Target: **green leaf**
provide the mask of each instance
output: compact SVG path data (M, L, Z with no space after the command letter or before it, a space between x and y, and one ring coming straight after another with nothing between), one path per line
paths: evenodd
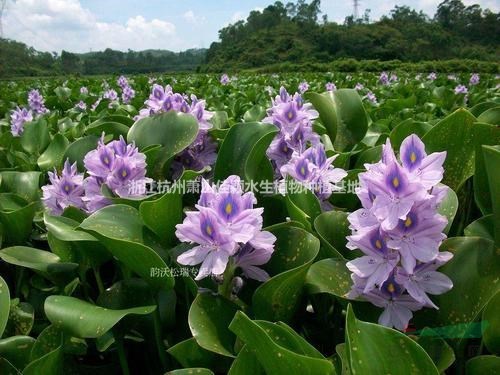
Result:
M421 324L434 327L454 325L457 329L452 329L447 333L447 337L460 339L467 336L468 330L474 328L470 323L474 322L487 303L500 289L500 284L497 277L500 273L500 254L496 250L492 241L478 237L456 237L445 240L441 246L440 251L451 251L455 256L447 263L438 270L446 275L453 281L453 288L444 294L432 297L435 304L439 306L439 310L431 312L427 311L416 315L415 320Z
M321 121L326 128L336 150L341 151L350 149L364 138L368 128L368 118L360 97L356 90L352 89L340 89L333 92L327 92L322 94L310 93L305 94L306 99L310 101L319 112Z
M246 122L258 122L265 118L266 116L266 108L262 106L258 105L255 105L243 114L243 121Z
M438 333L433 330L429 328L424 328L421 333L421 335L415 338L417 343L423 348L431 358L438 369L440 373L443 373L446 369L452 365L455 360L455 355L453 349L449 346L445 340L439 337Z
M199 293L191 305L189 312L188 319L189 325L193 336L201 347L212 352L220 354L224 356L234 357L234 348L235 337L227 328L233 318L235 313L238 309L236 305L222 297L212 295L208 293Z
M24 130L20 138L20 142L23 149L27 152L31 154L39 155L48 145L50 141L50 136L47 127L47 123L44 118L40 118L25 125Z
M203 367L214 368L217 360L220 362L220 358L217 358L215 353L202 348L196 341L194 337L180 342L168 349L168 353L174 357L184 368L200 366Z
M500 106L496 106L498 107L491 108L483 112L477 117L477 121L480 122L487 123L493 125L497 125L497 127L500 123Z
M35 342L35 339L29 336L13 336L8 338L2 339L0 341L0 356L7 360L18 369L23 369L30 360L30 354L33 346Z
M492 355L481 355L483 356L478 356L471 359L466 363L466 375L494 375L499 373L500 367L500 357Z
M38 200L40 192L39 183L41 172L31 171L33 172L2 171L4 172L0 172L0 192L10 192L18 195L27 201L32 202Z
M491 194L492 208L494 219L494 223L495 243L498 248L500 245L500 172L498 168L500 164L500 146L482 146L485 164L488 178L490 194Z
M476 220L467 226L464 230L464 235L468 237L482 237L489 240L494 241L494 218L493 213L482 217Z
M74 263L67 263L61 262L59 256L50 252L29 247L21 246L14 246L0 250L0 259L1 259L8 263L28 268L49 274L51 273L66 272L74 270L78 265Z
M447 156L444 165L444 174L443 183L449 186L455 191L470 177L474 174L475 146L481 144L496 144L500 143L500 135L495 130L493 126L486 124L476 123L476 118L465 109L458 109L435 125L432 129L427 132L423 138L428 153L440 151L447 151Z
M148 226L160 239L165 245L173 245L176 239L175 234L175 225L182 222L183 213L182 200L182 196L177 192L167 192L162 196L155 200L142 202L139 207L140 214L146 226Z
M87 350L87 345L85 340L65 335L62 329L51 324L44 329L38 336L36 341L32 348L31 352L30 361L34 361L40 358L59 347L66 353L77 355L85 355Z
M126 309L114 310L94 305L88 302L72 297L56 295L51 295L45 299L44 309L46 316L51 323L74 336L82 338L96 338L101 336L127 315L146 315L151 313L155 310L156 306L145 306Z
M422 138L433 126L425 122L419 122L412 119L406 119L397 125L391 132L389 137L393 148L395 149L399 149L404 139L411 134L415 134L421 138Z
M347 269L345 260L341 259L325 259L314 263L309 269L306 279L306 283L307 289L309 294L324 293L328 293L342 298L346 298L345 295L350 291L352 283L351 278L351 272Z
M381 374L391 373L398 374L421 374L426 375L439 373L436 367L429 356L422 347L405 335L396 330L379 325L358 320L355 316L350 304L347 309L346 326L346 351L350 369L353 373L366 374L370 373Z
M83 160L85 156L88 152L97 148L99 137L94 135L90 135L79 139L70 144L67 148L62 158L63 162L67 159L72 163L77 162L77 166L79 171L85 171Z
M59 347L48 353L27 365L23 372L23 375L27 375L52 374L56 375L58 374L63 375L63 352L61 347Z
M79 227L84 230L89 232L98 237L106 247L117 259L125 264L129 268L140 276L154 287L169 289L173 287L174 283L173 277L167 272L157 275L153 272L156 269L166 269L167 267L162 258L152 249L146 245L142 244L143 238L144 225L137 210L129 206L123 205L110 205L99 210L84 220Z
M4 336L24 335L28 335L31 331L33 327L34 321L34 315L35 313L32 305L26 302L20 302L18 298L11 300L10 306L9 317L7 325L5 329Z
M228 373L228 375L263 375L265 374L263 369L256 357L254 353L245 345L239 352L235 360L234 360Z
M311 374L334 374L333 364L325 359L307 356L295 352L275 342L269 333L257 323L250 320L243 312L239 311L235 316L229 327L246 345L249 350L253 352L264 369L269 374L287 374L291 375L298 374L302 375Z
M36 202L29 203L17 195L9 193L0 194L0 222L3 226L4 238L4 243L15 244L24 243L30 237L32 230L32 223L36 212L37 206Z
M9 316L10 306L10 294L8 285L4 279L0 275L0 338L5 330Z
M63 157L66 150L70 142L61 134L57 133L47 148L40 156L37 161L37 163L41 170L46 171L56 168L62 165L63 161Z
M313 223L317 216L321 214L322 211L320 203L315 194L304 186L299 183L289 179L287 182L287 193L285 197L288 211L291 219L301 222L306 228L311 229Z
M221 181L231 175L238 175L247 182L267 180L272 181L272 167L266 155L266 151L278 130L276 126L269 124L251 122L235 124L231 127L224 140L220 148L215 166L214 175L214 181Z
M318 216L314 222L314 228L318 234L322 244L329 249L330 256L341 258L352 259L359 255L359 252L350 250L346 248L347 241L346 236L350 235L351 231L349 228L349 223L347 219L348 213L340 211L331 211L325 212Z
M191 144L195 139L198 133L198 121L191 115L169 111L169 112L143 118L134 123L128 132L127 138L128 142L135 142L139 149L143 149L149 146L161 144L162 149L158 151L158 156L155 162L155 170L159 173L162 169L167 161L169 159L183 150Z
M205 368L187 368L183 369L173 370L166 373L168 375L211 375L215 374L210 370Z
M320 244L318 239L302 229L290 226L279 226L271 231L278 239L275 245L275 250L266 269L272 274L279 273L267 281L256 290L252 299L255 318L275 321L280 320L286 322L290 321L294 314L302 297L307 271L319 251Z
M437 210L439 214L443 215L447 218L448 222L447 227L443 230L446 234L449 232L459 206L458 198L455 192L449 187L447 194L443 200L439 205Z
M500 354L500 317L499 313L500 309L500 292L497 292L494 297L490 300L483 312L482 326L483 332L483 341L486 347L491 353Z

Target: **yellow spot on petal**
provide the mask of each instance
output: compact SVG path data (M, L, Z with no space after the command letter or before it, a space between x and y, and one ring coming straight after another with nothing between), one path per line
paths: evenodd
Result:
M382 244L380 240L376 240L375 245L377 248L377 249L381 249L382 248Z
M412 152L410 155L410 159L412 163L416 163L415 162L417 158L415 152Z
M303 167L301 167L300 170L301 175L304 176L305 176L306 172L305 174L305 168Z
M390 293L394 293L395 289L394 285L391 283L390 282L387 288Z
M121 175L123 176L121 177L126 177L127 175L127 171L126 170L122 170Z
M392 183L395 188L397 188L398 187L400 183L398 177L394 177L392 180Z
M412 225L412 221L410 217L408 216L406 219L404 224L407 228L411 226Z
M210 235L213 233L213 227L212 229L211 225L207 225L206 228L206 232L209 236Z
M290 110L287 114L288 119L290 119L290 121L293 117L293 112L291 111Z
M228 215L232 213L232 205L231 203L227 203L225 207L225 213Z

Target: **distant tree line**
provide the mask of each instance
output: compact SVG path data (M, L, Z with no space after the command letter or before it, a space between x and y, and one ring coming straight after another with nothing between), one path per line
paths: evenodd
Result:
M329 21L326 15L320 18L320 0L314 0L309 3L303 0L297 2L285 4L278 1L261 11L252 11L246 20L242 20L228 26L219 31L219 41L212 44L207 52L205 63L202 67L201 71L218 71L234 69L249 69L287 62L294 64L307 63L321 63L344 58L352 58L360 60L397 60L411 62L427 60L470 59L489 61L500 61L500 13L495 13L478 5L465 6L460 0L446 0L439 4L436 13L432 18L407 6L396 6L390 13L376 22L370 22L369 10L358 20L349 15L342 24Z
M127 74L174 71L193 71L203 62L205 55L205 49L193 49L177 53L165 50L149 50L137 52L131 50L124 52L108 49L101 52L92 52L81 54L71 53L63 50L61 54L45 52L40 52L22 43L5 39L0 39L0 77L5 78L20 76L24 77L31 76L49 76L63 74L88 75L119 73Z
M326 14L321 17L320 0L300 0L285 4L278 1L261 11L252 11L247 18L223 28L219 32L220 41L212 43L209 49L193 49L177 53L164 50L129 51L124 52L107 49L103 51L78 54L63 51L59 53L40 52L22 43L0 38L0 78L68 74L79 74L83 75L188 71L214 72L231 70L250 69L265 71L267 66L279 71L290 69L337 66L344 66L344 61L371 61L367 64L374 67L372 60L412 63L418 62L455 59L454 63L438 65L444 70L456 66L463 66L456 59L474 60L487 71L496 71L500 60L500 13L495 13L478 5L465 6L460 0L445 0L439 4L436 13L432 18L407 6L397 6L387 15L375 22L371 22L369 9L359 20L349 16L343 24L328 21ZM480 62L490 62L484 66ZM359 66L367 65L361 62Z

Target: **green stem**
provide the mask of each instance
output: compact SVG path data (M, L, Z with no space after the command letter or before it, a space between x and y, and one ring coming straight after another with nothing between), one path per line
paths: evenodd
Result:
M116 340L117 349L118 353L119 360L123 375L129 375L130 373L124 347L123 340L122 338Z
M103 293L105 289L103 283L98 269L97 268L93 268L93 270L95 278L98 288L100 294L102 294Z
M159 303L157 303L157 307L154 312L153 315L154 331L156 344L158 352L158 355L160 359L163 370L167 370L168 362L166 355L166 349L162 338L161 323L159 311Z
M21 293L22 282L24 275L24 267L18 267L17 269L16 267L17 277L15 289L15 297L18 298L20 297Z
M223 282L218 288L218 293L222 296L232 301L232 296L231 298L233 286L232 281L234 273L234 272L236 268L232 259L230 259L223 274Z

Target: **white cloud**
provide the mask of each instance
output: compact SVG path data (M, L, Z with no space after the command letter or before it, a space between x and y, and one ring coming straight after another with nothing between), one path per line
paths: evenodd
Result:
M3 29L5 37L21 41L39 50L46 51L59 51L63 49L74 52L86 52L90 50L102 50L109 47L114 49L123 50L131 49L138 50L157 48L177 50L181 49L183 43L176 35L176 29L175 25L164 20L156 19L148 20L139 15L130 18L124 23L100 22L94 14L87 9L83 8L79 0L19 0L8 2L3 18Z
M204 23L206 20L205 16L199 16L195 14L192 10L188 10L183 14L183 18L189 23L194 25L198 25Z
M240 11L237 11L232 15L230 23L234 23L241 20L244 20L248 17L247 16L244 12Z

